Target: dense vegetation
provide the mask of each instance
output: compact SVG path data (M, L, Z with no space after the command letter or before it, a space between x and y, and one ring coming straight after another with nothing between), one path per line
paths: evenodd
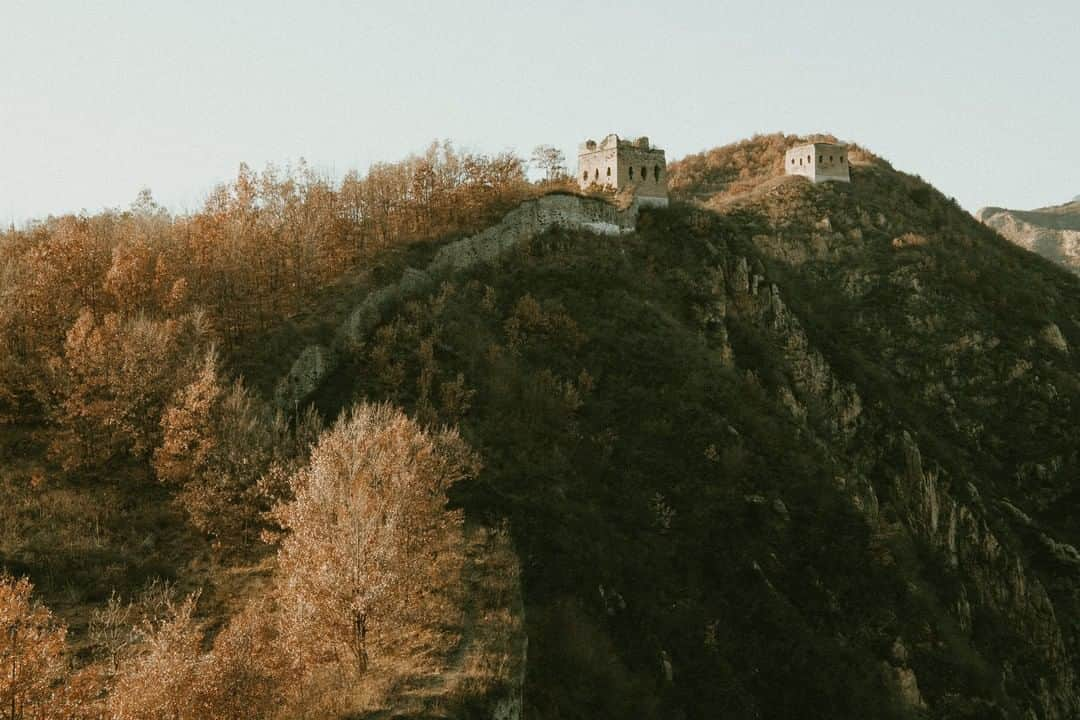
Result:
M1080 597L1073 575L1078 529L1080 281L1000 239L931 187L859 149L850 186L780 179L780 157L796 137L763 136L672 164L673 208L642 212L635 234L613 238L557 229L396 303L295 416L275 411L266 399L273 381L308 342L328 342L336 317L412 263L531 192L511 159L475 160L501 180L472 181L464 160L447 150L298 194L294 224L279 224L274 197L287 183L265 181L267 197L241 203L250 175L220 193L225 235L205 235L215 202L192 218L170 218L143 201L130 212L52 221L4 236L3 365L5 526L0 563L37 583L3 581L0 608L36 627L40 683L18 685L21 702L117 717L228 717L360 714L405 693L432 716L484 716L510 676L518 554L528 640L525 713L538 718L821 717L1066 718L1080 707L1075 679ZM271 257L220 259L231 243L262 243ZM124 283L129 234L151 249ZM350 182L373 204L344 213ZM416 190L441 173L451 176L433 196ZM232 308L232 274L252 303ZM375 188L397 188L397 204L380 205Z

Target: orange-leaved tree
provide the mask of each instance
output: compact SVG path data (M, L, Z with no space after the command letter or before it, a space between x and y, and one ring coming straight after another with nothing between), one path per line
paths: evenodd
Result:
M447 508L447 490L453 483L479 471L479 460L454 430L428 431L390 405L360 404L324 435L312 452L310 463L290 479L295 500L280 506L275 513L286 533L279 550L278 600L281 605L283 644L293 652L292 662L304 667L325 662L341 664L359 673L367 669L371 649L385 646L431 618L432 611L459 582L462 562L462 513Z
M0 718L55 717L50 711L57 685L65 676L64 649L66 627L56 619L46 607L34 601L31 596L33 585L28 579L2 575L0 579L0 679Z

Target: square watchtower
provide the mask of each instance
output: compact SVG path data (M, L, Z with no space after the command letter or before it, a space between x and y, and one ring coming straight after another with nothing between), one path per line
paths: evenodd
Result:
M847 145L824 142L813 142L794 146L786 152L784 164L786 174L805 176L815 183L829 181L850 182Z
M617 134L609 134L599 142L589 140L579 146L578 163L578 182L583 191L594 185L617 192L631 192L638 205L668 206L668 196L665 151L651 146L646 136L633 141L620 139Z

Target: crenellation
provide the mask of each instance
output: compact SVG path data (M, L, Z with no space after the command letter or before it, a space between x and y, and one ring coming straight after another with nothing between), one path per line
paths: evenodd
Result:
M614 134L609 134L600 141L588 140L579 146L578 184L584 189L596 186L617 192L626 191L632 192L636 203L642 205L666 206L668 202L666 158L664 150L652 146L646 136L633 140L625 140Z

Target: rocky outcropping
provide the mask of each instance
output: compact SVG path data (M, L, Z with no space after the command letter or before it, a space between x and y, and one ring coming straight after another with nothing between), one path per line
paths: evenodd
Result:
M1080 201L1075 200L1067 204L1028 211L1011 210L995 207L981 208L975 216L985 224L996 230L1013 243L1062 265L1080 275Z
M378 325L386 311L402 299L417 296L433 287L438 279L485 262L493 262L508 250L552 228L582 230L601 235L617 235L634 232L638 211L635 205L624 211L603 200L557 192L527 201L505 215L499 223L473 236L448 244L441 248L425 270L407 268L398 282L373 291L361 300L338 329L330 347L315 345L304 348L294 362L288 374L277 383L274 395L277 406L284 410L293 410L310 397L325 377L336 367L341 351L353 347Z
M943 563L956 572L960 582L951 603L953 615L963 633L972 634L977 614L993 617L1026 643L1029 652L1038 654L1042 673L1033 686L1017 682L1004 668L1000 680L1003 690L1037 717L1058 720L1077 717L1077 683L1054 606L1044 585L1026 565L1021 554L1002 541L987 521L988 512L976 488L969 483L960 493L954 493L943 470L925 467L917 442L905 430L899 442L904 458L903 472L893 479L892 499L901 510L903 523L914 537L937 553Z

